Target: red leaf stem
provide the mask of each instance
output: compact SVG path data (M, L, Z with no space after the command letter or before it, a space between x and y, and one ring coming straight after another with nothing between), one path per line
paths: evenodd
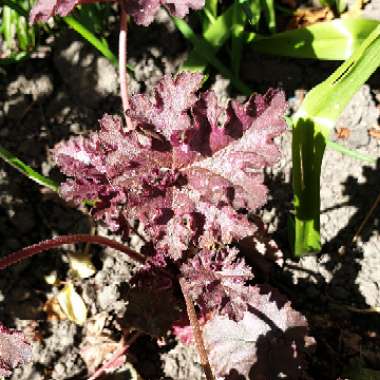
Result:
M95 372L88 380L94 380L100 377L105 371L109 370L115 366L115 364L119 358L126 354L130 347L142 334L141 332L135 331L129 338L119 349L115 351L111 358L98 369Z
M67 244L79 243L82 242L96 244L113 248L126 254L134 260L140 263L146 262L143 256L124 245L116 241L100 236L84 234L78 234L76 235L66 235L46 240L24 248L9 255L0 260L0 271L10 266L41 252Z
M205 373L207 380L213 380L215 379L212 372L207 353L205 347L200 326L198 320L193 302L188 290L187 285L185 279L181 278L180 277L179 282L184 298L186 306L187 312L193 331L194 338L196 345L197 350L200 357L201 365Z

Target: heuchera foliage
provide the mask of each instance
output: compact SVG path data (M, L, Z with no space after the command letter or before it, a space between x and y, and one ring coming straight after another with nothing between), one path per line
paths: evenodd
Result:
M219 315L224 315L233 320L241 320L247 308L248 294L245 284L253 278L251 270L245 263L243 259L237 258L238 250L229 248L222 248L214 251L205 249L199 252L193 258L189 258L181 267L181 273L187 281L189 285L189 290L192 297L197 303L201 309L201 314L217 311Z
M32 354L30 345L26 341L24 335L20 332L16 330L7 328L0 323L0 376L9 376L12 374L12 370L18 365L26 362L30 360Z
M225 110L219 106L213 91L198 93L203 79L201 75L184 73L174 78L166 76L157 85L151 95L136 95L131 98L128 113L133 125L132 130L125 130L119 117L106 115L100 121L100 131L92 133L87 137L79 136L57 145L52 152L59 167L70 178L61 186L60 193L66 199L79 205L86 201L93 201L92 215L115 231L125 233L127 222L137 219L142 222L153 243L155 254L133 279L125 318L127 323L155 336L163 335L171 325L174 332L184 341L191 342L191 332L181 316L181 301L175 288L175 280L178 275L186 279L188 290L198 309L212 366L218 378L255 378L276 379L284 375L295 380L304 377L303 351L310 345L305 318L293 309L276 290L252 285L253 277L252 270L239 255L236 243L243 238L255 234L257 228L247 216L247 211L253 211L265 203L267 190L263 184L262 168L276 162L280 155L273 139L286 129L283 114L285 110L284 93L271 89L263 96L254 94L244 105L231 100Z
M80 136L57 145L53 151L54 158L64 173L71 178L61 186L61 195L67 200L80 204L86 200L94 201L93 215L95 219L102 220L115 232L124 225L123 220L138 219L143 222L157 249L164 252L176 261L189 247L210 248L216 243L227 244L253 234L256 228L240 210L253 210L265 203L267 190L263 184L262 168L275 162L279 156L279 152L272 139L286 128L282 116L285 106L284 95L277 91L270 91L264 96L253 96L244 105L231 101L224 112L218 105L213 91L197 95L203 76L196 74L180 74L176 78L164 77L157 86L152 97L137 95L131 98L128 114L135 126L135 130L125 131L120 118L106 115L100 122L101 129L87 138ZM219 126L220 115L224 113L225 122Z
M161 5L166 7L172 15L182 18L189 13L189 9L199 10L204 6L204 0L128 0L123 5L130 16L132 16L135 22L140 25L148 26L153 20L156 13ZM82 4L98 2L102 0L39 0L32 9L30 16L30 22L33 23L40 21L46 21L51 17L56 15L65 16L69 14L76 6Z
M241 320L236 321L224 316L217 315L205 324L203 329L205 342L209 355L209 359L217 378L239 379L243 378L252 379L262 379L271 380L283 378L295 380L305 378L304 351L314 344L314 339L307 336L307 321L301 314L291 308L290 304L277 290L266 287L249 286L244 289L247 301L247 308Z

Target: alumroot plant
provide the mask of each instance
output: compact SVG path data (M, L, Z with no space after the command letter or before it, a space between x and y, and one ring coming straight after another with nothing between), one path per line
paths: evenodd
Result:
M116 233L127 235L126 221L138 219L144 226L154 248L150 256L145 257L104 238L79 235L63 237L22 250L9 258L7 264L60 244L85 240L111 246L128 254L137 261L145 263L132 280L125 323L154 336L162 336L171 328L180 335L188 322L178 323L183 317L183 302L176 292L180 281L182 291L195 303L202 326L204 343L214 375L218 377L227 377L236 372L246 378L257 375L270 376L273 370L287 374L292 379L302 378L304 371L302 351L312 342L307 336L307 322L276 290L253 284L253 273L239 253L236 243L245 237L254 235L257 228L247 216L246 211L253 211L265 203L267 190L263 184L262 168L278 161L280 154L273 141L285 128L283 117L285 106L284 93L272 89L263 96L253 95L244 105L232 100L224 111L218 104L214 92L197 93L203 77L196 74L183 73L175 77L165 77L156 85L152 96L142 95L132 96L127 114L133 125L133 130L124 129L121 117L105 115L100 121L100 130L86 137L80 136L58 144L52 152L57 164L68 178L61 186L60 193L63 198L79 205L85 201L93 203L92 215ZM172 305L172 312L168 313L168 305ZM0 267L5 267L6 257Z
M255 234L258 228L247 215L265 203L267 190L263 183L263 168L278 161L280 153L273 139L285 130L283 115L286 107L284 93L271 89L264 95L253 95L243 104L231 100L225 109L219 106L213 91L199 92L203 78L197 74L183 73L174 77L166 76L159 81L151 95L135 95L124 101L127 129L119 116L104 115L100 122L100 130L85 137L79 136L58 144L52 151L56 163L68 178L60 187L60 196L79 205L85 202L92 204L91 213L95 220L106 225L116 234L128 235L130 221L140 220L150 238L150 253L145 256L107 238L82 235L60 237L28 247L0 260L0 269L39 252L62 244L87 241L110 246L127 254L142 266L131 280L124 322L127 326L156 337L162 336L170 330L188 342L195 340L207 378L255 378L276 379L282 376L295 380L304 378L305 365L303 352L314 342L307 334L307 322L276 289L255 284L251 267L246 263L239 250L239 241ZM30 352L20 334L1 328L0 333L0 374L8 375L14 366L29 359ZM45 19L53 13L67 14L78 2L40 2L32 14L32 20ZM168 8L178 13L190 5L163 2ZM131 2L126 7L149 7L150 2ZM151 16L147 14L139 22L146 24Z

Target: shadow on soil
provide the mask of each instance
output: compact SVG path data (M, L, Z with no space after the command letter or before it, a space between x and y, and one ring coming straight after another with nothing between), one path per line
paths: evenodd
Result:
M274 176L266 177L267 186L275 192L264 208L276 217L276 229L272 235L287 259L283 269L278 268L274 271L270 281L276 287L289 296L297 310L301 311L308 319L311 334L317 341L316 352L310 356L309 373L316 379L336 380L351 361L360 358L364 366L379 370L379 356L377 348L380 342L377 334L380 321L379 314L371 311L360 290L357 279L363 257L363 251L357 247L349 246L345 254L339 254L339 249L350 241L376 199L380 185L379 173L380 163L379 158L376 168L363 167L363 173L366 179L364 183L358 183L356 178L348 177L344 184L345 188L344 194L349 196L349 200L339 207L354 206L356 211L345 226L339 230L334 238L323 246L322 253L315 257L305 257L299 260L292 259L288 240L287 217L284 206L290 206L286 209L291 211L291 185L283 181L281 174ZM379 209L377 209L359 235L360 239L366 243L373 234L379 233ZM313 262L312 270L308 264L304 268L304 262Z

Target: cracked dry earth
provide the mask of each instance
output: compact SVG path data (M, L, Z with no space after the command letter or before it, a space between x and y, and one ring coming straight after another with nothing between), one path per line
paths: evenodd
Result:
M380 306L380 269L379 208L359 234L357 248L343 250L351 241L378 194L380 186L380 159L370 165L327 148L323 164L321 184L323 249L321 254L296 260L292 258L287 243L287 220L291 210L291 133L287 132L280 140L283 156L279 165L266 172L266 182L270 190L269 202L260 212L269 232L284 252L284 262L272 268L266 279L290 298L297 309L306 315L317 344L316 352L309 358L310 379L336 380L348 364L360 359L366 367L380 370L379 314L372 311ZM122 299L123 289L136 268L125 257L110 249L89 247L96 273L87 279L77 279L69 270L69 252L76 249L72 246L24 262L2 273L0 279L0 320L24 330L34 342L33 362L15 371L11 380L51 380L85 379L87 374L86 363L80 353L85 345L108 344L107 349L114 348L120 338L117 316L122 314L126 306ZM97 128L97 121L103 113L118 113L121 107L117 92L117 75L114 67L79 39L69 33L57 39L46 59L34 59L5 70L0 67L0 143L33 167L59 181L61 177L51 161L48 150L56 143L74 134L82 134ZM13 169L0 162L0 255L4 255L22 247L55 235L91 232L108 236L108 231L101 227L94 227L86 216L24 178ZM144 91L152 87L163 74L176 72L185 56L184 42L163 14L149 31L132 30L129 45L130 63L135 66L135 75L130 84L130 92ZM114 379L201 379L203 375L194 349L167 337L165 346L145 336L135 344L128 359L130 364L103 378ZM281 59L247 54L242 70L243 77L253 88L262 90L270 86L285 88L288 99L290 113L295 111L307 91L334 70L337 63ZM377 73L355 96L340 119L336 129L347 128L350 132L346 139L334 137L342 144L376 158L380 152L380 140L367 132L378 127L380 91L380 78ZM88 309L90 320L82 327L61 318L47 321L46 316L53 313L45 307L60 289L57 283L71 281L79 291ZM225 101L230 95L227 81L217 77L212 84L219 97ZM142 244L138 235L133 235L129 244L137 248ZM139 38L147 41L144 48L140 47ZM157 41L158 35L165 35L165 41ZM101 324L101 338L97 332Z

